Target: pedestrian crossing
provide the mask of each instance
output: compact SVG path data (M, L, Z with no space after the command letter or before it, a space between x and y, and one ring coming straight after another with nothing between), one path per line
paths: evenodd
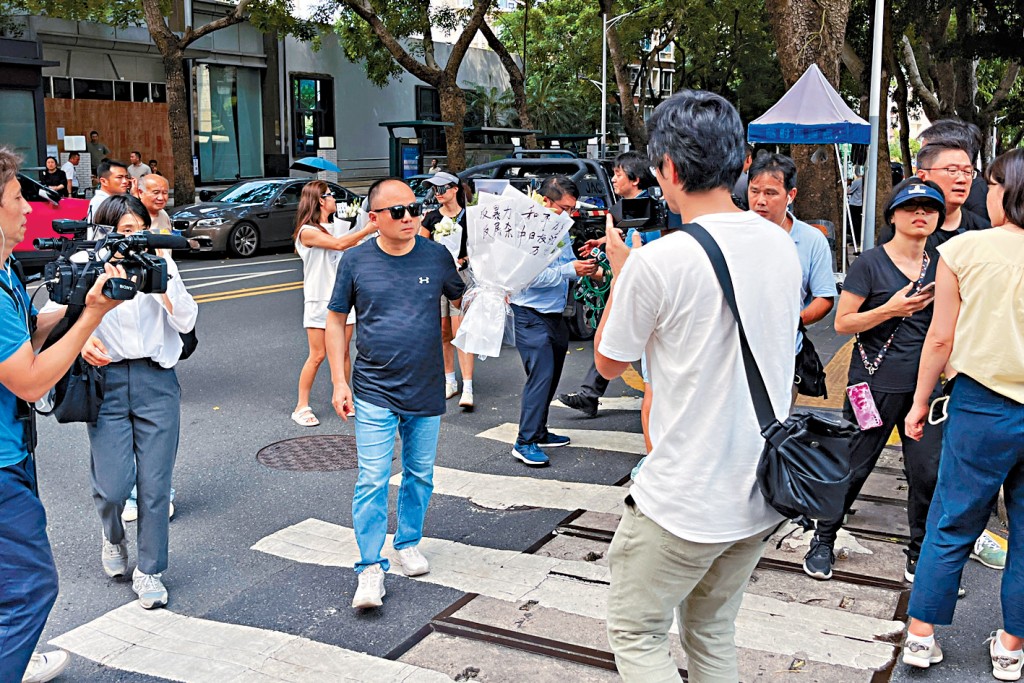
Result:
M168 679L200 683L216 681L450 681L444 665L419 652L418 665L377 657L292 634L178 614L170 610L144 611L133 601L54 639L50 643L110 668ZM569 556L557 542L574 540L554 534L547 539L550 548L529 552L477 546L443 538L425 537L419 547L432 564L429 574L413 579L404 578L389 534L383 552L391 562L389 582L421 583L451 589L503 606L491 611L532 610L571 625L575 621L593 629L604 623L611 577L605 557L608 543L586 560ZM746 656L769 658L794 654L817 665L856 672L874 672L892 664L893 642L903 630L903 623L879 615L840 609L816 600L801 601L783 593L766 589L779 577L764 577L760 590L752 585L745 594L737 621L736 644ZM475 472L445 467L434 468L434 493L497 511L540 508L599 515L610 530L621 511L627 487ZM256 540L250 550L297 564L337 569L339 581L356 581L351 569L360 556L352 528L311 517ZM645 453L642 434L601 430L557 430L573 440L572 446L636 455ZM517 424L503 423L475 436L509 444L515 443ZM640 400L610 400L608 410L637 410ZM337 605L339 622L350 619L347 605ZM787 541L791 549L806 541L796 534ZM423 640L423 648L441 647L436 640ZM395 624L395 629L414 628L412 624ZM400 485L400 472L388 483Z
M190 617L166 609L144 610L133 601L50 641L53 645L106 666L125 671L190 683L307 683L313 681L344 681L372 683L450 683L451 679L442 673L353 651L280 632Z

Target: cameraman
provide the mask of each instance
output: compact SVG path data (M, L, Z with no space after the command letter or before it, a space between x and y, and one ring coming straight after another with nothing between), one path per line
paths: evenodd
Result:
M93 366L106 366L104 399L96 422L87 426L90 441L93 496L104 532L101 559L104 572L111 578L125 575L128 570L127 540L121 515L133 485L138 485L138 560L131 585L145 610L167 605L168 594L160 576L167 566L171 480L179 439L180 389L174 368L182 349L180 334L194 329L198 306L185 288L173 260L167 259L168 281L166 293L140 293L103 322L82 348L82 357ZM140 200L130 195L116 195L105 200L94 217L98 224L113 226L118 233L126 236L150 227L150 215Z
M32 334L30 322L35 314L25 288L11 268L10 256L15 246L25 237L27 217L32 208L22 196L17 174L19 160L11 150L0 146L0 249L5 266L0 274L0 376L0 682L19 681L24 673L27 680L43 681L52 679L66 667L69 655L61 651L44 654L32 654L57 594L57 575L46 532L46 516L37 492L33 454L35 435L31 403L39 399L64 375L105 313L120 304L101 295L102 285L112 276L124 277L123 270L108 266L86 296L84 312L60 340L36 356L32 346L41 344L46 334L63 315L63 310L39 316L38 327Z
M613 190L620 198L610 209L610 213L615 223L623 219L623 199L639 199L649 197L648 189L656 184L649 159L634 150L618 155L615 160L612 181ZM609 382L599 374L593 361L578 392L558 395L558 399L563 405L583 413L586 417L594 418L597 414L599 400L606 392ZM655 232L637 233L631 229L631 234L627 235L627 244L632 244L633 234L639 234L641 242L645 243L657 237L659 233ZM595 248L603 245L605 240L601 238L587 243L584 248L585 255Z

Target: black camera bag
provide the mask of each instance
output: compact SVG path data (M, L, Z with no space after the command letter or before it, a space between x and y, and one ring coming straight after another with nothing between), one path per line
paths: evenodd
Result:
M798 329L803 335L801 351L796 354L796 361L794 383L799 394L812 397L821 397L827 400L826 374L822 363L816 351L814 346L806 332L806 328L801 322Z

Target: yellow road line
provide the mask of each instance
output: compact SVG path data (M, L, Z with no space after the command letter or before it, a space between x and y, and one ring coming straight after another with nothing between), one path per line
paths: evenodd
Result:
M194 297L197 303L202 303L226 300L231 299L290 291L302 288L304 284L300 281L250 288L246 288L202 295Z

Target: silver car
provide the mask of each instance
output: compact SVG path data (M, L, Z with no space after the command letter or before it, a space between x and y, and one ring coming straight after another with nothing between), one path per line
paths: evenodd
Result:
M302 189L311 179L276 178L242 181L225 190L210 200L173 209L170 213L173 227L187 238L196 240L203 251L225 252L238 257L252 257L260 248L289 245L295 228L296 213ZM362 197L334 183L328 183L338 202L360 202Z

